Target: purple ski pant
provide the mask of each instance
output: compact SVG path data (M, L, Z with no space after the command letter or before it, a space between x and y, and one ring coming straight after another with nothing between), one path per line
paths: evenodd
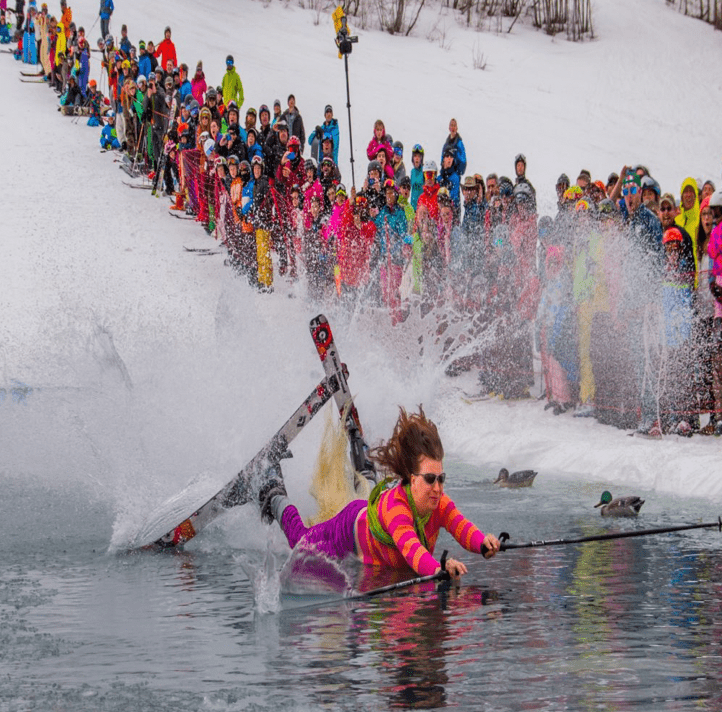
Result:
M316 549L332 558L342 559L355 552L355 546L354 525L359 512L369 504L366 500L354 500L332 518L326 521L307 528L303 523L296 507L291 505L285 508L282 515L280 525L292 549L301 541L305 544L314 545Z

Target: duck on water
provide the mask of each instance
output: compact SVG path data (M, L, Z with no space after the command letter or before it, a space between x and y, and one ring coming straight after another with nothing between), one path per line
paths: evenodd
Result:
M501 487L514 488L531 487L535 477L538 473L532 470L524 470L515 472L510 475L506 468L502 468L493 484L497 484Z
M636 517L645 501L637 496L627 496L614 499L609 491L604 491L601 496L599 502L593 507L601 507L601 516L605 517Z

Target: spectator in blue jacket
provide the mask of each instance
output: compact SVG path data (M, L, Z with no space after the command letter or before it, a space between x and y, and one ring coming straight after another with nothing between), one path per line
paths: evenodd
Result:
M465 149L462 138L458 133L458 128L456 120L452 118L449 124L449 135L446 140L442 149L442 161L447 150L452 150L454 158L454 168L459 176L466 172L467 160Z
M187 96L192 95L192 85L188 77L188 65L182 62L179 69L180 77L179 95L181 103Z
M101 35L104 39L108 37L109 33L109 24L111 16L114 10L114 5L113 0L100 0L100 5L99 14L101 26Z
M142 39L139 43L139 74L147 77L154 71L151 62L150 56L146 49L146 44Z
M121 146L117 136L115 125L115 113L111 110L106 113L105 118L107 122L101 133L100 142L101 148L107 150L114 149L119 150Z
M461 196L460 193L460 176L456 169L457 161L453 149L447 148L444 152L442 158L442 167L438 177L438 181L441 187L446 187L451 197L453 204L455 223L460 221Z
M128 35L127 25L123 24L121 29L121 33L120 48L126 58L130 58L131 51L132 45Z
M326 138L331 138L333 145L333 152L331 157L334 159L334 163L338 164L339 129L337 120L333 116L333 110L331 105L326 105L324 113L324 123L315 127L315 131L310 133L307 143L311 148L311 157L319 163L323 159L322 145Z

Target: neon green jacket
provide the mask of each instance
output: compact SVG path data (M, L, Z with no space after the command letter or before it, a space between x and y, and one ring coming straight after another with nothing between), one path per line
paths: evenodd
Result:
M242 107L244 100L244 95L242 82L240 77L234 67L230 71L226 71L222 81L222 91L224 103L227 106L230 101L235 101L239 109Z

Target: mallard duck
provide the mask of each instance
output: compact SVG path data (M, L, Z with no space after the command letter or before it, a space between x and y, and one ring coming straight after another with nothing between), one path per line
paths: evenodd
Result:
M510 475L506 468L501 468L499 475L493 484L499 484L500 487L514 488L531 487L535 477L538 473L532 470L524 470L515 472Z
M645 501L637 496L629 496L612 499L612 494L608 491L604 491L601 496L599 502L594 507L601 507L601 516L616 517L636 517Z

